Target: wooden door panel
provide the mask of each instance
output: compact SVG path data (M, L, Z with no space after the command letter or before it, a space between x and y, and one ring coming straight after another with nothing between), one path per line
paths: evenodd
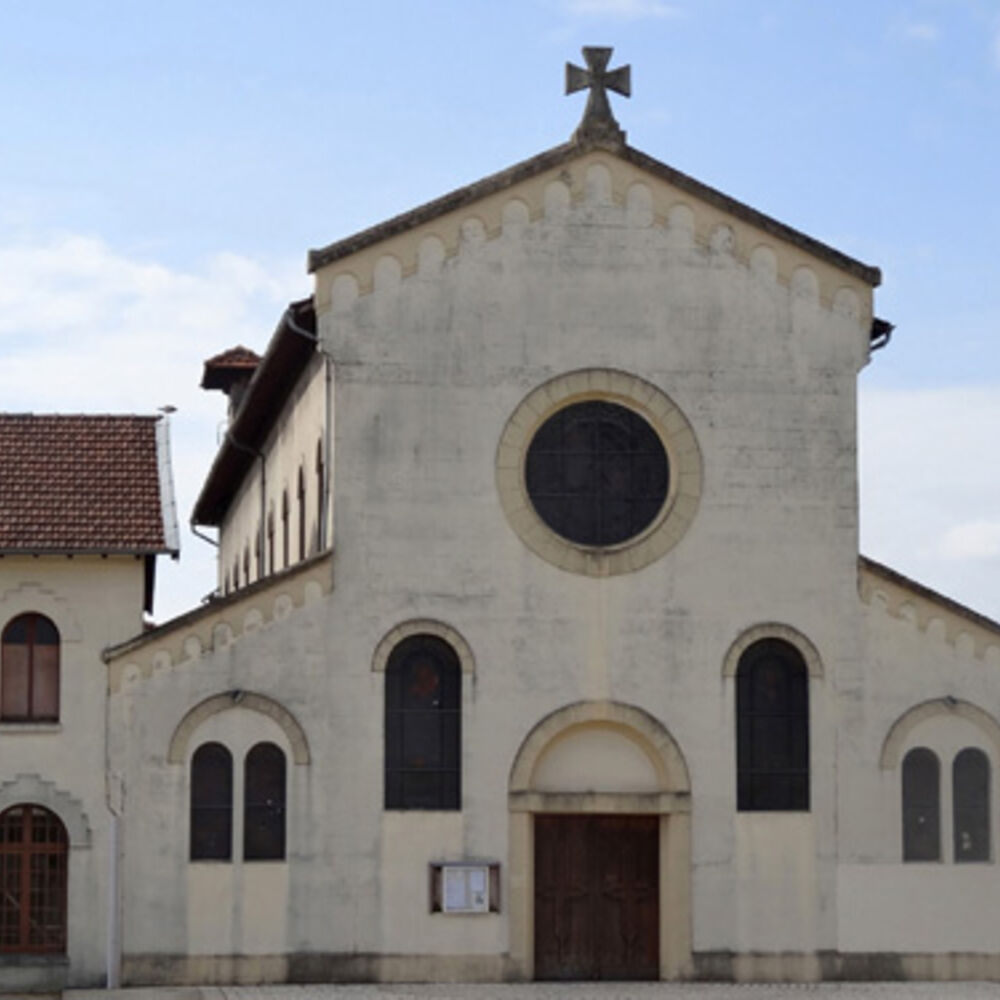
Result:
M535 956L537 979L656 979L659 975L659 817L587 815L580 816L540 815L535 817Z

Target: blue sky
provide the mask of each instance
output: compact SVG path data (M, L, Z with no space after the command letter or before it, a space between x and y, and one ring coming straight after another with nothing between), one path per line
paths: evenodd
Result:
M224 399L197 389L203 359L238 342L262 350L287 300L309 294L305 253L566 140L580 118L584 96L562 97L563 64L588 43L615 46L614 63L632 64L633 98L612 100L632 145L884 271L876 311L899 329L861 377L862 550L1000 619L1000 252L1000 2L993 0L840 0L835 4L782 0L513 0L509 2L277 2L0 1L0 407L9 411L148 411L173 403L174 464L183 526L214 451ZM211 549L184 530L181 564L161 567L157 619L188 608L214 586Z

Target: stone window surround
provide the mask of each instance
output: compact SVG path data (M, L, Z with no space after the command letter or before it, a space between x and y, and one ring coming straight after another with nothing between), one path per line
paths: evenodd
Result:
M514 410L501 435L496 454L496 480L500 503L511 527L530 550L551 564L568 571L598 577L616 575L640 569L660 558L681 539L693 520L701 498L703 474L702 458L692 426L678 407L662 390L637 376L605 367L567 372L535 388ZM623 405L641 415L657 433L667 453L670 473L670 485L666 501L653 523L636 537L613 546L587 546L574 543L553 532L536 513L527 492L524 469L527 451L536 432L555 412L571 404L588 400L603 400Z

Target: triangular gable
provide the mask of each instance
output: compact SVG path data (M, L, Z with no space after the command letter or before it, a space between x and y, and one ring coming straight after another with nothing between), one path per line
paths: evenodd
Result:
M957 648L964 644L975 658L984 658L1000 666L1000 623L980 614L957 602L871 559L859 556L859 592L863 603L881 607L892 617L911 622L920 632L926 632L933 627L941 631L944 640Z
M590 169L599 164L608 171L611 199L630 208L633 202L648 214L649 224L669 226L680 219L691 228L694 240L707 245L720 225L733 230L734 256L750 261L754 254L767 260L778 279L790 283L795 272L803 267L814 272L819 299L832 304L838 291L846 286L864 303L881 280L880 269L863 263L756 210L623 143L571 141L338 242L309 252L309 269L316 274L316 306L322 312L330 302L332 285L341 274L352 277L358 294L366 294L374 288L376 262L386 257L395 258L402 277L417 271L422 241L436 237L446 255L456 253L470 220L478 220L487 239L500 235L508 221L527 222L544 216L552 185L565 185L572 204L584 198Z

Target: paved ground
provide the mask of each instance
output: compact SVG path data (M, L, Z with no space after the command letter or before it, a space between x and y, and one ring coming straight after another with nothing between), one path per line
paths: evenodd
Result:
M234 1000L604 1000L925 1000L1000 1000L1000 983L751 984L745 985L715 984L589 984L537 984L501 985L410 984L223 987L66 991L64 1000Z

